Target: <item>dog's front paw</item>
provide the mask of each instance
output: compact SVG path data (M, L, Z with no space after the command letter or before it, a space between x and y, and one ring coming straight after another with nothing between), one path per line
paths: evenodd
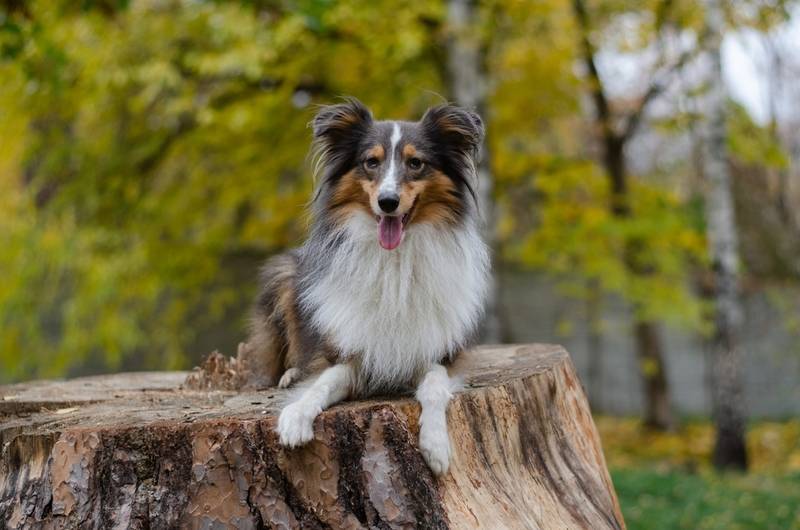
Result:
M434 474L438 476L446 474L449 467L451 451L449 438L446 425L434 427L423 424L420 429L419 444L423 457Z
M297 447L305 444L313 439L313 422L319 411L310 411L306 410L301 402L295 402L285 407L282 411L278 419L277 432L279 436L279 440L282 445L289 447Z

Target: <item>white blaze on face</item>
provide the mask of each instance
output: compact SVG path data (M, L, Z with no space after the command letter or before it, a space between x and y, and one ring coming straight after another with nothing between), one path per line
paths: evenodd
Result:
M379 193L386 193L384 192L395 193L398 191L398 180L396 158L396 149L401 137L401 133L399 124L395 123L393 125L393 131L390 140L389 163L388 168L379 188Z

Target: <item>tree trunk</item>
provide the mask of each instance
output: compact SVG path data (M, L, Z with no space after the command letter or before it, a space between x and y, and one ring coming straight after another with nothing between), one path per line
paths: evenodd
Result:
M657 323L650 319L642 318L638 309L634 307L633 334L642 384L644 411L644 422L649 428L666 431L674 428L669 388L660 333ZM627 169L624 156L625 141L613 134L611 138L605 138L605 163L611 186L611 210L615 216L623 218L630 217ZM637 249L642 241L631 240L626 243L623 257L627 270L634 275L645 276L652 273L636 261Z
M486 120L488 79L485 70L485 59L484 46L480 39L480 33L476 24L476 10L478 6L476 0L449 0L447 4L448 11L447 20L448 31L447 48L447 77L450 95L458 105L475 110ZM483 236L492 251L493 269L493 279L490 286L485 318L481 331L481 340L491 343L501 343L503 326L499 309L499 299L500 293L498 280L496 227L493 194L494 184L487 141L484 141L481 159L477 168L478 180L477 192L479 206L483 221Z
M588 356L587 385L590 404L594 411L602 410L603 406L603 346L601 300L602 295L597 280L588 280L587 285L586 310L587 340L586 344Z
M573 0L572 5L574 17L580 30L580 48L589 78L589 93L595 109L595 118L603 151L603 163L610 185L610 208L615 217L626 218L630 216L628 176L625 155L625 147L644 115L648 102L661 91L654 79L639 107L623 121L626 125L620 129L605 90L595 59L596 50L590 39L591 27L590 15L584 0ZM640 317L638 308L634 307L633 335L635 340L643 386L643 398L645 405L645 421L650 427L669 431L673 426L668 383L658 327L654 321ZM635 251L640 242L627 240L623 258L627 271L635 275L646 275L651 273L637 263Z
M315 439L303 448L288 450L279 446L275 432L277 403L286 395L276 390L254 393L180 390L187 373L124 374L0 387L0 526L11 529L44 528L382 528L545 529L556 528L621 529L624 524L587 403L567 352L555 345L488 347L465 354L450 370L466 379L464 388L455 394L447 414L453 450L451 472L437 481L425 464L417 446L419 405L409 398L343 403L321 414L315 423Z
M707 105L707 123L704 160L704 176L706 180L705 210L709 248L714 279L715 329L712 341L712 403L717 432L713 460L716 467L746 469L745 421L740 360L737 333L741 323L741 309L739 303L738 266L738 244L727 155L725 113L726 93L722 74L721 43L724 26L724 12L718 0L708 0L706 18L708 34L708 48L712 66Z
M763 37L769 63L767 84L769 95L768 99L770 116L769 129L772 139L779 147L784 147L780 132L779 115L783 110L782 100L784 77L784 69L782 52L772 36L766 33ZM792 229L791 203L789 193L789 184L790 174L789 167L778 167L775 171L776 183L775 206L781 221L788 229Z
M643 390L645 398L644 424L650 428L660 430L672 430L674 426L669 397L668 384L664 366L662 347L657 325L652 322L644 320L637 320L634 325L634 332L640 370L644 386Z

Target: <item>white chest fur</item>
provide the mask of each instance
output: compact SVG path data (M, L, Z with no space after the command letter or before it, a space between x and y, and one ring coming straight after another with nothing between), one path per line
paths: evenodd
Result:
M384 250L378 244L374 219L365 214L356 214L348 222L345 241L330 255L331 265L303 294L302 302L311 310L313 323L346 357L359 356L363 379L369 382L369 390L406 385L421 370L462 346L481 318L488 285L490 263L488 251L473 222L457 229L445 229L428 225L409 226L401 245L393 251Z

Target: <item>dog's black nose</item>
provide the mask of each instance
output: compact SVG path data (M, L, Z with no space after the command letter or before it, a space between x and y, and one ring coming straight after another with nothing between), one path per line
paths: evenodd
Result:
M378 199L378 203L381 210L386 213L391 213L395 211L399 205L400 200L398 195L394 193L385 193L379 195Z

